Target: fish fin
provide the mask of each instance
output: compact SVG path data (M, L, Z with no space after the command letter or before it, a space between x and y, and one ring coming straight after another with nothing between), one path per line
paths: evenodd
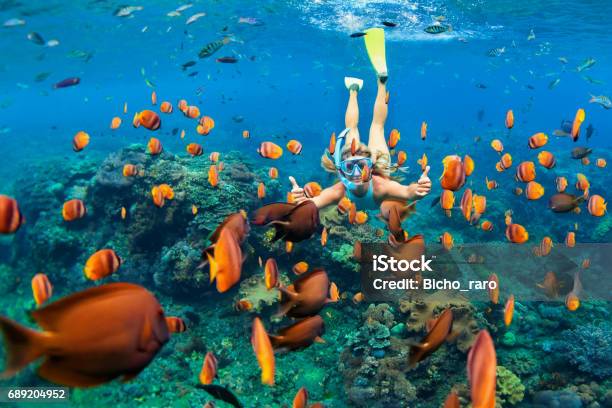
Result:
M218 270L218 265L215 260L213 256L209 253L207 251L207 257L210 264L210 269L209 273L210 277L210 283L211 283L215 280Z
M326 342L322 337L318 336L314 338L314 342L318 343L325 344Z
M275 335L268 335L269 338L272 346L275 351L277 351L278 345L279 347L280 342L283 338L283 336Z
M12 376L30 363L45 355L45 334L40 332L35 331L19 324L7 318L0 316L0 329L4 336L6 352L6 369L0 374L0 378L8 378Z
M90 387L102 384L111 380L115 377L111 376L99 376L89 375L81 372L77 372L66 364L67 360L63 358L48 358L39 368L37 372L39 376L51 382L71 387Z
M150 341L153 336L153 328L151 323L149 319L145 317L139 339L138 350L141 351L147 351L149 347Z
M31 311L30 315L39 326L46 331L56 331L66 315L65 311L74 307L85 301L91 301L92 299L101 298L112 296L116 296L119 292L126 291L143 290L140 286L129 283L118 282L99 286L91 288L65 297L42 308Z

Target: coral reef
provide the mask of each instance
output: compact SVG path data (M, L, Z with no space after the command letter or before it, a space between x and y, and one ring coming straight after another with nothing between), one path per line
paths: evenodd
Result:
M509 405L515 405L523 400L525 391L525 387L521 382L520 378L518 377L512 372L503 366L498 365L496 371L497 375L496 406L502 407Z
M564 331L561 336L562 340L557 343L557 349L570 363L581 371L600 378L605 378L612 375L612 327L608 322L603 322L599 324L590 323L578 326L575 329Z
M260 273L243 280L240 284L238 299L249 301L252 305L253 311L260 312L264 307L271 306L279 301L280 298L278 290L274 289L267 289L265 285L264 275ZM283 274L279 274L279 281L282 286L286 286L289 284L289 280L287 276Z

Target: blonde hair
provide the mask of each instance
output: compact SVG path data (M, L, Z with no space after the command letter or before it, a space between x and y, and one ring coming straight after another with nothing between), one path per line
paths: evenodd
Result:
M341 161L351 157L358 156L372 158L372 152L368 146L363 143L359 143L354 154L352 154L350 145L346 143L342 150ZM376 160L373 164L373 174L374 174L388 178L390 169L389 162L389 158L388 154L378 154ZM338 170L334 162L332 154L330 154L326 149L321 158L321 167L326 171L332 173L337 173Z

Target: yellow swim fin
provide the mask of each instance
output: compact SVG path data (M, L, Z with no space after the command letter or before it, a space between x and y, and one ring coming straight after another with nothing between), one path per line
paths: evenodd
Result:
M383 28L371 28L365 31L366 34L364 38L366 49L371 62L379 78L384 82L388 76L385 47L385 36Z

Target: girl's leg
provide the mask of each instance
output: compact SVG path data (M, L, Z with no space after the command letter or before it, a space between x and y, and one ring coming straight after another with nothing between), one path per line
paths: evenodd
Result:
M386 84L378 80L378 90L374 106L373 119L370 128L368 146L372 153L373 161L376 162L377 158L382 155L387 155L389 158L389 150L385 139L384 126L386 121L388 110L386 102Z
M349 89L349 98L346 110L345 117L345 127L350 129L347 136L345 145L351 145L353 139L356 139L356 143L360 142L358 126L359 116L359 111L357 97L358 91L355 89Z

